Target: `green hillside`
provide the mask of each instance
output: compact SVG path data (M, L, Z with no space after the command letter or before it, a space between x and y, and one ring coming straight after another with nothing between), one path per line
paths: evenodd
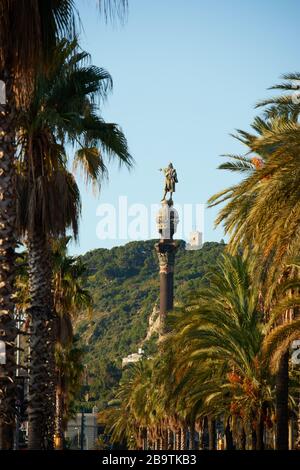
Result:
M99 249L88 252L81 258L87 267L85 283L92 293L94 304L94 313L90 318L86 315L79 316L75 326L78 340L84 351L84 363L86 367L86 383L83 388L81 400L85 397L89 400L85 407L92 407L95 403L102 408L112 397L121 375L121 368L122 358L136 351L147 334L148 320L155 304L159 302L159 284L158 263L154 247L155 240L131 242L124 246L107 249ZM175 281L175 301L181 301L193 289L197 288L203 276L215 262L224 248L224 243L209 242L204 244L202 249L197 251L186 251L184 242L181 242L176 256ZM150 354L154 347L156 338L154 334L150 340L142 345L146 352Z

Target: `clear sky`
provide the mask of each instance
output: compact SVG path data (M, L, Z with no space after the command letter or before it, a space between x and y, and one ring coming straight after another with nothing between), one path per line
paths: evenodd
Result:
M300 71L299 42L300 2L296 0L129 0L128 18L124 26L105 24L95 6L95 0L77 0L84 30L81 36L81 46L90 53L94 64L105 68L113 75L114 89L101 113L106 120L120 124L128 139L130 150L136 162L131 172L109 163L109 181L104 184L99 199L82 185L83 212L80 227L80 244L72 246L71 253L76 254L100 247L110 247L129 240L100 240L95 233L99 217L95 214L100 203L111 203L117 207L119 196L127 196L129 205L136 203L149 205L160 201L163 179L157 169L171 161L177 169L179 182L175 196L177 203L205 203L210 195L230 185L237 178L216 168L222 160L219 156L225 153L237 153L243 150L229 134L237 128L247 129L256 113L254 106L257 101L272 94L267 88L278 81L283 73ZM204 220L204 236L206 241L219 240L223 237L222 228L212 229L217 210L206 209Z

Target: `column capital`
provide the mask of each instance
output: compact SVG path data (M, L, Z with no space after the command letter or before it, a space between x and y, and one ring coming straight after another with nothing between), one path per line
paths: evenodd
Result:
M160 274L167 274L174 271L175 258L175 254L178 248L178 242L171 240L163 240L155 244L155 249L158 257L160 270Z

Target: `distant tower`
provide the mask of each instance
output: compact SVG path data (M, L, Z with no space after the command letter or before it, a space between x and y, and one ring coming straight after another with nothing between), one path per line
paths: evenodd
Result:
M195 230L190 233L189 241L186 245L186 249L189 250L196 250L201 249L203 244L202 241L202 233L198 231Z
M165 333L165 321L167 312L173 309L173 280L176 251L178 247L178 243L173 240L173 236L176 231L177 225L179 220L177 211L174 209L172 199L168 200L162 200L162 206L159 211L156 218L157 228L160 235L160 240L155 246L159 262L160 282L160 334Z

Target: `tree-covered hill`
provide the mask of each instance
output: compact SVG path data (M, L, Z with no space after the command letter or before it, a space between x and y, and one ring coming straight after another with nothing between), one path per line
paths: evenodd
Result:
M85 254L82 259L87 268L84 282L91 292L94 303L94 312L91 317L86 314L78 316L75 327L78 340L84 351L84 363L86 367L86 383L84 390L89 401L87 406L93 406L96 400L98 406L103 407L111 398L120 378L122 358L131 353L136 352L147 333L149 317L155 305L159 303L159 285L158 262L154 247L155 240L133 242L111 249L96 249ZM204 244L202 250L192 251L186 251L184 242L179 242L179 248L176 256L175 279L175 301L182 301L187 294L198 286L203 277L215 263L218 257L224 248L224 243L209 242ZM143 347L149 354L156 338L152 337L147 343L143 343Z

